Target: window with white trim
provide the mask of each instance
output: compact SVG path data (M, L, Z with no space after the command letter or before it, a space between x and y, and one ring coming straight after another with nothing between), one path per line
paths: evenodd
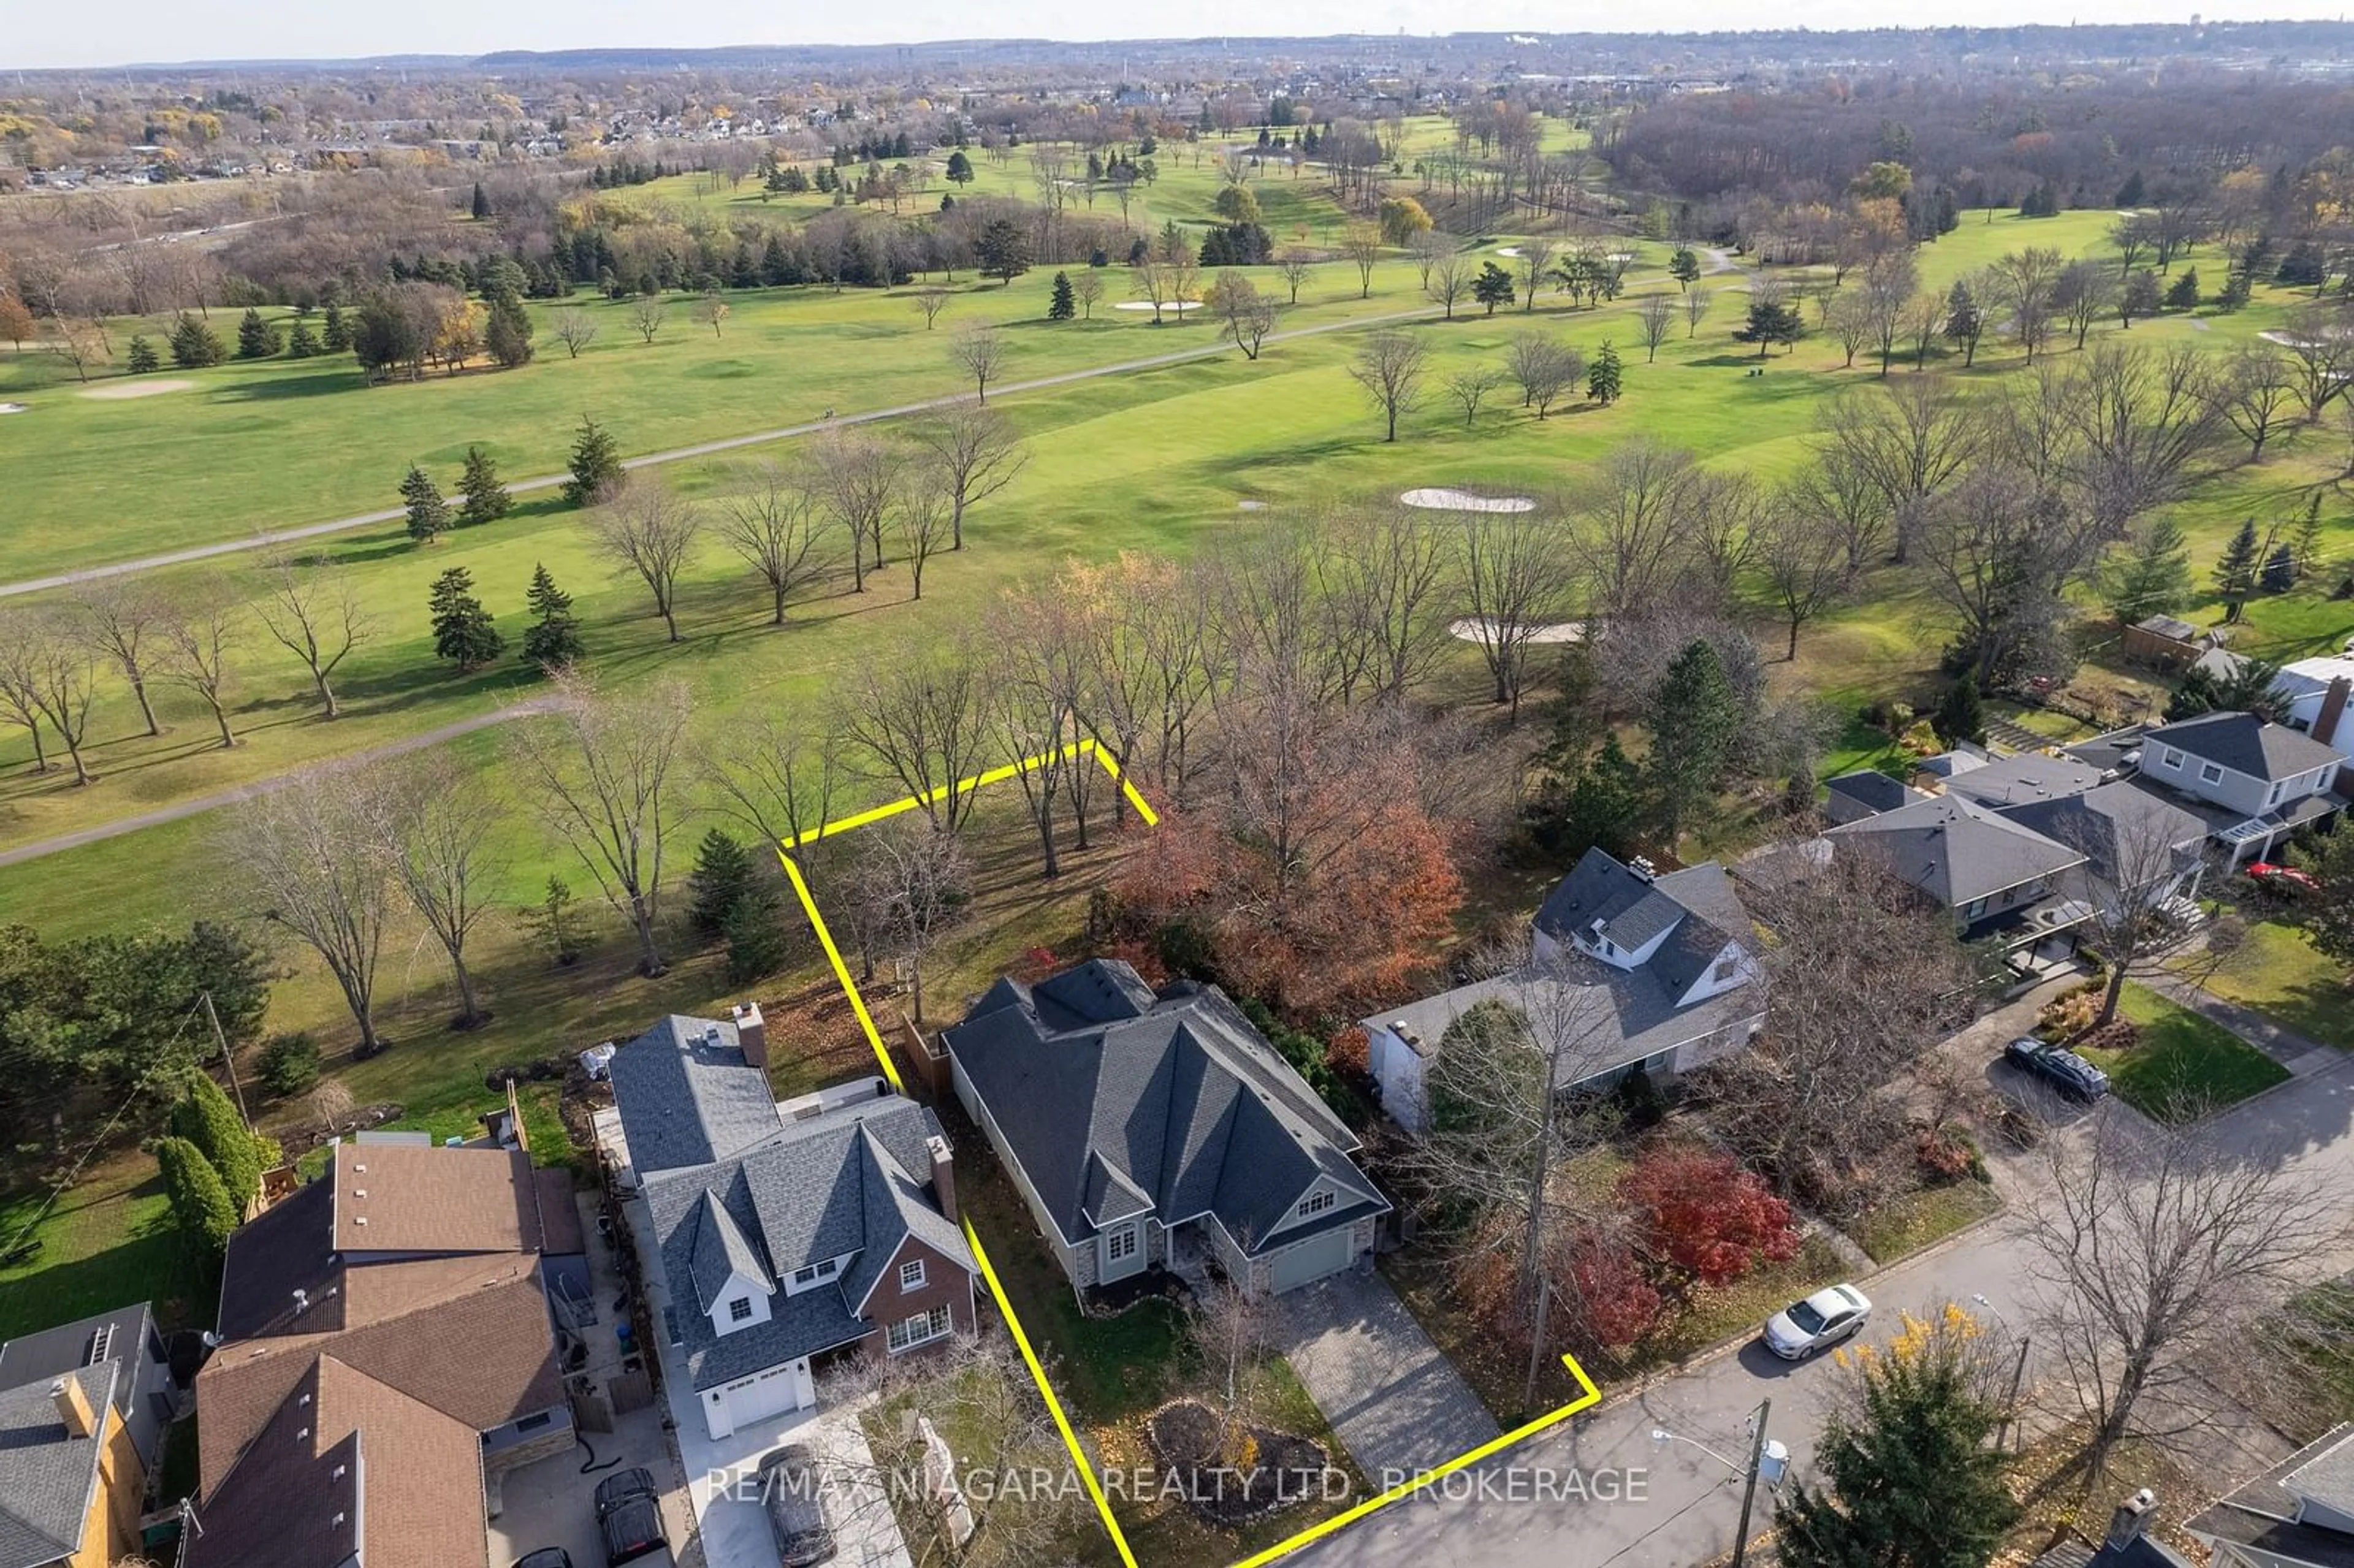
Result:
M1108 1259L1115 1262L1124 1260L1135 1255L1138 1245L1138 1235L1134 1226L1126 1226L1109 1233L1106 1244L1106 1252Z
M1337 1195L1327 1187L1312 1192L1297 1205L1297 1215L1301 1218L1309 1218L1328 1212L1337 1205Z
M891 1324L885 1333L889 1350L895 1353L945 1337L952 1329L949 1308L942 1306Z
M902 1292L910 1291L923 1287L928 1280L924 1260L917 1259L904 1263L900 1266L898 1276L899 1287Z
M840 1271L841 1259L830 1258L815 1264L797 1269L792 1277L796 1287L804 1287L836 1277Z
M729 1304L729 1313L731 1321L739 1323L748 1320L753 1315L752 1302L748 1297L732 1298Z
M2161 764L2168 769L2179 770L2183 764L2185 755L2178 749L2168 747L2162 749Z
M2286 786L2284 782L2274 782L2271 788L2268 797L2268 804L2277 805L2281 800Z
M2223 771L2220 765L2209 762L2200 764L2200 776L2202 782L2212 784L2221 782Z

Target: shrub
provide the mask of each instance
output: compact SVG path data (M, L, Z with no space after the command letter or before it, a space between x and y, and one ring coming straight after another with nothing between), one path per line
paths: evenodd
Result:
M261 1083L274 1097L288 1097L306 1092L317 1082L321 1072L321 1053L313 1037L305 1032L292 1032L273 1035L260 1054L259 1067Z
M259 1192L260 1169L251 1133L224 1091L206 1074L192 1075L171 1119L174 1135L196 1149L217 1171L236 1214L242 1215Z
M2044 1004L2038 1015L2038 1032L2047 1037L2063 1042L2074 1038L2092 1026L2100 1011L2100 999L2097 992L2078 990L2065 993Z
M156 1139L153 1147L177 1227L206 1249L210 1256L217 1260L239 1224L239 1213L218 1172L196 1146L183 1138L168 1137Z

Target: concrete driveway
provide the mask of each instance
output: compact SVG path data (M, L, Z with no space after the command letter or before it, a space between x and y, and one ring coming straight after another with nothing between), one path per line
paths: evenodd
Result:
M1278 1298L1286 1329L1285 1353L1297 1374L1361 1469L1380 1489L1452 1459L1500 1435L1494 1419L1380 1275L1351 1271L1325 1278Z
M500 1481L499 1513L489 1523L493 1568L502 1568L532 1551L555 1545L567 1551L576 1568L599 1568L605 1559L594 1517L592 1499L595 1486L607 1476L633 1466L647 1468L663 1492L664 1521L673 1543L682 1545L688 1538L691 1520L683 1475L663 1429L661 1407L652 1406L619 1417L614 1433L581 1433L586 1446L506 1473Z

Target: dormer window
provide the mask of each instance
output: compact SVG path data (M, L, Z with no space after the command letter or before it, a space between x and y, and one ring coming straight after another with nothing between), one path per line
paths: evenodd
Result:
M1337 1204L1337 1195L1329 1188L1317 1191L1299 1202L1297 1208L1297 1215L1301 1218L1309 1218L1328 1212Z
M1724 958L1715 965L1712 971L1712 980L1718 983L1728 981L1734 978L1738 969L1738 961L1732 958Z
M748 1320L753 1316L753 1307L749 1297L740 1297L729 1300L728 1308L731 1322L740 1323Z

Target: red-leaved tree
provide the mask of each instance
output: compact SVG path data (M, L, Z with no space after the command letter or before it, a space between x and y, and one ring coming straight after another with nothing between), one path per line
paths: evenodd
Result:
M1617 1180L1617 1194L1638 1214L1644 1251L1659 1266L1678 1271L1702 1285L1722 1286L1741 1278L1758 1259L1786 1260L1797 1255L1800 1240L1787 1202L1774 1196L1760 1177L1741 1168L1731 1156L1665 1142L1648 1150Z

